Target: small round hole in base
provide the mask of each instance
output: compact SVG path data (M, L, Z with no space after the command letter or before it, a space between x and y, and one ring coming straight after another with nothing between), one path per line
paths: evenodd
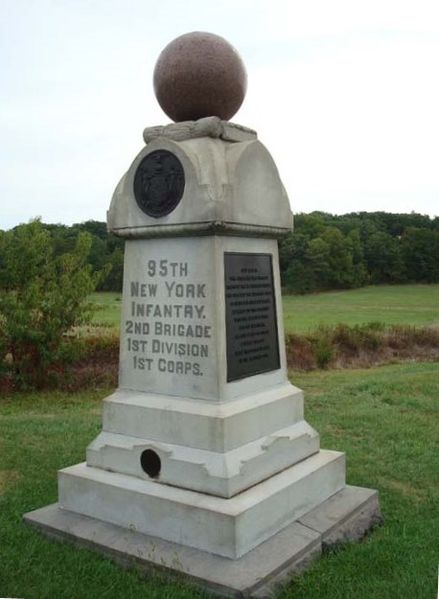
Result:
M152 478L156 478L159 474L161 469L161 462L160 458L156 452L150 449L147 449L142 452L140 460L142 469L146 474Z

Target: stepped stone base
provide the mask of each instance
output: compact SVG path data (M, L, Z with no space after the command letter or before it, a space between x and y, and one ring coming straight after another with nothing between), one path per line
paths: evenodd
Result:
M252 597L259 599L270 597L279 584L306 568L311 561L321 555L322 548L343 542L360 540L371 527L382 522L377 491L358 487L346 486L321 504L281 530L239 559L231 559L134 531L60 508L58 503L30 512L24 516L25 522L36 527L49 537L92 549L125 566L139 568L147 573L153 570L159 571L172 578L183 579L224 597Z
M87 466L137 477L143 480L149 480L148 475L142 470L140 457L143 450L150 449L156 453L165 467L159 481L164 484L227 498L232 497L277 473L319 452L319 435L303 420L293 425L227 452L220 453L167 443L153 441L125 435L103 432L87 447Z
M320 448L319 435L304 419L303 391L285 382L259 392L254 391L228 402L219 403L152 393L118 390L103 401L103 431L88 445L86 460L88 466L151 481L150 476L141 468L141 453L148 448L158 455L161 463L159 482L167 485L226 498L232 497L318 452Z
M238 558L345 487L345 457L343 453L326 450L321 451L231 498L223 498L166 485L150 480L145 480L88 466L84 463L60 470L58 474L59 504L61 508L90 517L96 518L132 530L234 559Z

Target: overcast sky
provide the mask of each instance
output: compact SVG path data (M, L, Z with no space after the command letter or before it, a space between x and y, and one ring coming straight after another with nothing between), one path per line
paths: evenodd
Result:
M212 2L205 0L0 0L0 135L0 228L5 229L39 216L46 222L70 223L92 219L104 221L114 187L142 146L143 127L169 123L152 94L152 73L156 59L165 45L179 34L195 30L208 31L224 36L237 48L247 67L249 84L246 99L232 121L254 128L276 161L294 212L324 211L337 213L381 210L439 215L439 1L405 0L240 0Z

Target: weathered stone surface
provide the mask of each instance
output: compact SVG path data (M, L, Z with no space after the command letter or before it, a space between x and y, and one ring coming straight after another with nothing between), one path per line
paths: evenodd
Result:
M336 544L360 540L373 525L381 524L383 520L379 505L378 494L376 490L352 486L349 486L330 498L323 504L315 508L299 519L300 523L322 534L322 543L325 548Z
M189 446L170 444L145 438L102 432L87 449L87 465L106 470L110 470L148 480L148 474L141 468L141 454L146 450L152 450L160 459L161 467L155 478L162 483L224 497L231 497L319 451L319 436L304 420L289 427L280 430L225 453L196 449Z
M155 67L153 80L156 97L164 112L174 121L196 120L205 117L216 116L228 121L237 111L244 100L247 84L247 77L244 65L239 55L230 43L220 36L205 32L193 32L182 35L168 44L159 56Z
M107 432L171 443L214 452L229 452L264 436L272 435L286 426L303 421L303 392L288 383L262 391L250 390L240 397L221 403L199 400L176 396L119 390L104 400L103 411L103 430Z
M126 389L193 398L220 401L269 389L273 386L288 383L283 329L280 281L279 275L277 243L273 240L255 240L236 237L205 236L189 238L126 241L123 294L119 386ZM224 257L224 253L264 253L272 258L280 359L279 367L269 372L228 383L227 357L222 348L226 346L225 310Z
M263 144L254 138L238 142L232 142L209 136L191 138L178 141L165 137L156 136L143 148L117 186L107 216L108 228L116 235L127 238L139 238L207 235L235 235L278 238L292 229L292 216L288 198L273 159ZM150 217L139 208L134 195L134 179L138 168L144 158L155 150L165 150L174 154L182 164L185 174L185 185L183 197L174 210L160 218ZM230 134L235 135L237 130L233 129Z
M62 509L56 503L25 515L25 522L38 528L49 537L91 549L106 556L126 567L135 567L148 574L152 569L179 580L183 579L223 597L265 599L272 596L280 585L305 569L315 559L322 554L323 533L297 522L291 524L237 560L230 559L167 541ZM331 528L335 536L341 527L346 531L340 536L340 540L358 538L355 532L360 527L363 533L380 520L380 514L375 499L376 491L348 486L319 506L319 522L323 521L325 516L332 521ZM333 519L333 505L344 505L339 521Z
M84 463L60 470L58 476L59 504L61 508L171 541L234 559L240 557L295 520L345 487L345 459L343 453L325 450L319 452L231 498L218 497L117 473L88 466Z

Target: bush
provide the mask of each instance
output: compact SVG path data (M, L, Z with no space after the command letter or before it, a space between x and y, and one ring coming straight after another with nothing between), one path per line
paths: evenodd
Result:
M332 343L336 345L340 351L346 354L350 353L356 355L363 351L374 351L378 349L382 343L382 334L385 327L380 323L367 323L369 324L349 326L344 324L338 324L332 332Z
M288 366L299 370L308 371L316 368L315 358L312 345L308 338L302 335L291 333L286 336L286 348L287 362Z
M418 327L398 325L388 327L381 323L369 323L361 325L349 326L345 324L339 324L334 327L323 326L304 334L287 334L286 339L287 361L289 368L308 371L317 368L324 369L330 367L364 367L391 362L398 360L439 360L439 329L431 327Z
M92 238L84 232L78 236L74 249L70 252L55 256L53 239L38 220L0 234L0 361L4 367L10 370L17 386L39 388L45 385L49 366L57 361L63 335L73 327L85 321L90 317L92 308L85 300L94 289L99 279L104 273L93 274L87 260Z
M76 391L87 388L110 387L116 386L119 361L119 336L114 330L102 335L90 333L86 336L66 336L59 349L57 362L51 365L49 372L48 383L51 387L68 391Z
M323 369L327 369L333 357L333 350L330 339L326 338L322 336L315 341L313 345L313 351L316 363L318 368Z

